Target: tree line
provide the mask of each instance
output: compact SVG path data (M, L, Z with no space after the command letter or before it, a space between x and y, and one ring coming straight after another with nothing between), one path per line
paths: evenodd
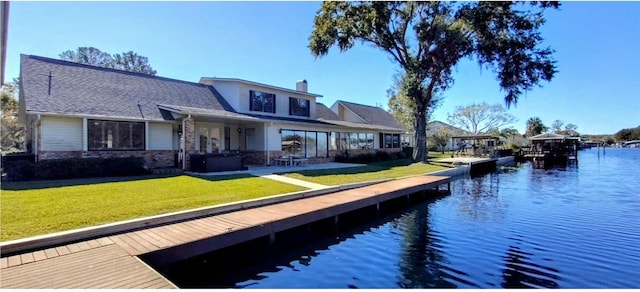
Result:
M624 141L640 140L640 125L634 128L625 128L620 130L614 134L614 136L615 140L619 142Z
M94 47L78 47L75 51L69 50L63 52L58 56L63 60L84 64L116 69L152 75L156 75L157 71L152 68L148 62L148 58L140 55L132 51L124 52L120 54L115 54L111 55Z

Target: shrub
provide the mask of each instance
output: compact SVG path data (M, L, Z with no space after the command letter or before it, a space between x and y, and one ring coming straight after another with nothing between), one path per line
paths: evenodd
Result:
M3 178L6 178L8 180L28 180L32 179L34 175L35 163L35 155L31 154L19 153L8 153L10 154L3 155L0 162L2 168Z
M130 157L128 158L82 158L62 159L42 160L36 163L25 160L10 162L6 164L7 179L11 180L50 179L59 179L82 178L96 177L119 176L128 176L149 174L142 158L138 157Z
M356 155L350 156L347 152L334 156L334 162L354 163L367 164L375 162L379 162L383 161L408 158L406 154L402 152L389 153L384 151L377 151L375 154L371 153L367 153Z
M30 180L34 178L35 168L35 163L29 160L17 160L13 161L8 161L3 163L2 167L5 174L6 172L6 179L10 181L15 181Z

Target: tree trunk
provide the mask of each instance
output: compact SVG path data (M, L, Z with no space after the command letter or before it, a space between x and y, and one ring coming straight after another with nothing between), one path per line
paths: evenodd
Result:
M416 103L416 112L414 113L416 118L415 123L416 123L415 130L415 139L416 143L413 154L413 158L414 162L427 162L428 152L427 146L426 131L426 106L429 103Z

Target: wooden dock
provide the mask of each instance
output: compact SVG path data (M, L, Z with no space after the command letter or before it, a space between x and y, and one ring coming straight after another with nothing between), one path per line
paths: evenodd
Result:
M385 201L446 185L450 190L450 178L441 176L416 176L328 194L238 211L136 230L74 243L60 245L0 258L0 288L178 288L137 257L144 256L154 265L163 265L223 248L254 239L266 236L275 244L278 232L332 217L338 222L340 214L370 206L376 206Z

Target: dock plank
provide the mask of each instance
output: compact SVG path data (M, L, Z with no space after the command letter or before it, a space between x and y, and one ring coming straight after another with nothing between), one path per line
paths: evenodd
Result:
M25 264L30 263L35 261L35 258L33 257L33 253L25 253L20 255L21 257L22 264Z
M93 288L97 286L106 284L110 287L116 289L127 288L144 285L151 281L155 281L165 288L176 288L171 283L136 259L132 257L116 244L61 256L42 261L0 270L1 277L0 288L47 288L52 289L63 288ZM123 273L127 275L128 279L124 280ZM98 282L93 280L100 277ZM51 266L58 269L51 270ZM58 267L66 267L61 269Z
M71 253L69 249L65 246L60 246L55 248L58 254L61 255L65 255Z
M124 248L128 251L132 251L134 252L129 254L136 255L142 254L146 252L146 249L141 245L133 239L128 236L127 237L127 233L123 233L110 238L117 243L119 246L121 241L124 244L123 249L126 245L128 247ZM120 242L116 241L116 239L120 241Z
M19 255L16 255L8 257L8 267L17 266L22 264L21 256Z
M35 261L39 261L44 260L47 258L45 252L41 250L33 252L34 257Z
M104 246L114 244L109 238L105 237L101 237L101 238L96 239L101 246Z

